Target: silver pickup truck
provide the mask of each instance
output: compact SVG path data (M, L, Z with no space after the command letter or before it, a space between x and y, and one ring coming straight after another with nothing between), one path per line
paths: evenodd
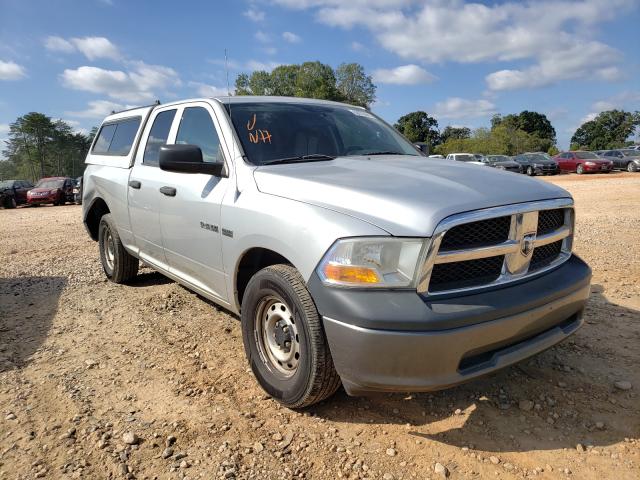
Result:
M572 196L554 185L501 171L426 157L385 122L365 109L328 101L274 97L225 97L182 101L118 112L105 119L88 154L83 187L83 219L90 237L97 241L104 274L117 284L133 280L141 261L240 317L246 356L258 382L271 396L290 408L304 407L328 398L342 385L351 396L374 391L428 391L446 388L494 371L549 348L579 329L590 287L591 269L572 252L574 213Z

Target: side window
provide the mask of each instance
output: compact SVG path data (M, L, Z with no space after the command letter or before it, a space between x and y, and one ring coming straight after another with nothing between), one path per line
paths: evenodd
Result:
M166 144L171 126L176 113L176 109L160 112L155 118L149 134L143 157L143 164L153 166L157 166L159 161L159 151L161 146Z
M94 145L92 152L96 154L107 154L111 142L115 133L116 128L116 124L108 124L101 127L98 137Z
M109 148L108 152L112 155L124 156L128 155L133 145L141 120L138 116L137 118L128 119L117 123L117 127Z
M140 116L119 121L102 126L95 144L91 153L107 155L124 156L128 155L133 145L137 131L141 121Z
M199 146L202 151L203 161L211 163L222 163L224 160L221 152L219 139L211 116L205 108L201 107L186 107L183 112L175 143L178 144L187 144Z

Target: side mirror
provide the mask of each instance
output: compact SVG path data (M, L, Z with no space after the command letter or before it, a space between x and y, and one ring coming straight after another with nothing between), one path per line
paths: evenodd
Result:
M173 145L164 145L160 147L159 156L159 166L161 170L182 173L200 173L221 176L224 167L224 163L214 163L204 162L201 149L198 146L185 144L177 144Z

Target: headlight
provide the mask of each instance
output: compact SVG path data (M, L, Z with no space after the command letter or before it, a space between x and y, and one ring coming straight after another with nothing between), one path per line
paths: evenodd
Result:
M584 163L586 164L585 165L589 166L593 166L597 165L593 162L588 161Z
M327 252L317 268L317 272L324 284L349 287L382 288L404 288L414 286L419 263L428 241L423 239L407 239L384 237L362 237L338 240Z
M53 189L55 190L51 190L50 193L51 194L56 194L57 192L57 190Z

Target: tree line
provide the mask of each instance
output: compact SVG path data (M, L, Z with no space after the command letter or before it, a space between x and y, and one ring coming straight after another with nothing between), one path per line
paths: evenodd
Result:
M471 152L513 155L527 151L541 151L557 154L556 131L545 114L525 110L517 114L494 115L488 127L472 130L467 127L447 126L440 130L437 119L423 111L414 111L399 118L394 127L414 143L423 142L429 145L431 153ZM9 136L2 151L5 160L0 160L0 179L19 178L35 180L45 176L80 176L84 170L84 159L92 142L96 127L87 135L75 132L65 121L52 119L43 113L32 112L20 117L10 124ZM262 70L237 75L235 82L236 95L271 95L304 97L340 101L370 109L376 98L376 86L363 67L356 63L343 63L335 69L328 65L316 61L299 64L281 65L269 72ZM621 110L609 110L582 124L571 137L571 149L595 150L617 148L630 144L630 140L640 125L640 112L629 112Z
M43 113L31 112L16 119L9 127L9 136L2 151L5 160L0 161L0 179L28 179L35 182L40 178L50 176L65 176L76 177L82 175L85 166L84 161L95 134L95 128L87 135L75 132L70 125L62 120L53 120Z

